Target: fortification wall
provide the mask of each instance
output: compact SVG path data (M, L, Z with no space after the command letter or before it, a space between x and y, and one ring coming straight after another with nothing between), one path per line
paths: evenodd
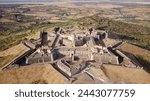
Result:
M102 54L93 54L93 56L94 60L102 64L102 63L109 64L119 64L118 59L118 57L113 55L105 54L100 55Z

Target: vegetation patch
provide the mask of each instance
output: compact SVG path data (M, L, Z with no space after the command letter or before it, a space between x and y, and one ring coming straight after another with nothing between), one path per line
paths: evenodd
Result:
M35 81L34 81L30 84L47 84L49 83L45 80L37 80Z
M10 61L11 61L13 56L11 55L7 55L9 56L1 57L0 58L0 68L3 68L1 67L5 65Z

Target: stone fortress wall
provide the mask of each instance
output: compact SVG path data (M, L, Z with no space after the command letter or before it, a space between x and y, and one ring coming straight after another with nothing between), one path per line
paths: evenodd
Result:
M69 78L83 71L81 71L91 65L89 64L95 63L101 66L104 64L115 65L121 66L122 65L126 67L135 68L143 68L137 64L116 48L120 43L121 42L111 45L113 46L106 46L105 42L109 41L108 35L109 34L104 31L100 31L100 30L92 32L92 30L89 32L83 34L83 32L79 35L72 34L74 35L65 34L61 33L62 29L60 28L56 28L54 33L41 32L40 35L40 39L37 40L33 42L25 42L25 45L29 47L32 51L35 50L33 53L29 54L25 57L25 64L28 65L40 63L46 63L55 64L56 68L63 74Z

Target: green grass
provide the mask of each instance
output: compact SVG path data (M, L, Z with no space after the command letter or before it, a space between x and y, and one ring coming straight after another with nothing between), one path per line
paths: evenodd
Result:
M131 19L129 20L130 19L126 20L125 21L132 24L136 24L144 26L146 26L150 27L150 21L148 20L141 20Z
M24 34L14 35L6 36L8 37L0 39L0 44L1 42L0 47L0 51L6 50L7 49L13 46L18 44L23 41L26 40L27 35L25 32Z

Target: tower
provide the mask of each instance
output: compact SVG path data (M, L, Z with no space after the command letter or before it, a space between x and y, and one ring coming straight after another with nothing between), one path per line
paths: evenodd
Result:
M72 63L75 59L75 52L73 50L70 54L71 59Z
M89 27L89 34L91 35L93 31L93 30L92 26L90 29Z
M43 31L43 32L40 33L41 42L41 46L45 46L48 45L48 33Z

